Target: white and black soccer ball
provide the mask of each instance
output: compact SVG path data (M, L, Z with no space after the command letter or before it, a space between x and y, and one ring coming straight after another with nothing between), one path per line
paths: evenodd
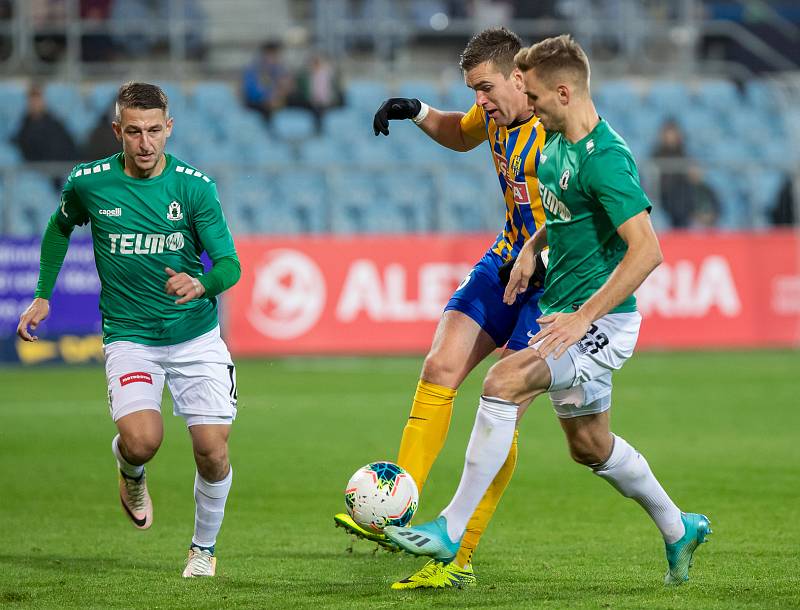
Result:
M410 522L418 506L418 489L411 475L395 463L383 461L368 464L357 471L350 479L345 490L345 501L348 513L361 527L380 534L387 525L404 526Z

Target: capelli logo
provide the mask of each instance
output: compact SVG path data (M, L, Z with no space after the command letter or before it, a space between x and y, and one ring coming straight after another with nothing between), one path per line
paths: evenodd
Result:
M119 207L112 209L100 209L98 213L101 215L112 217L120 217L122 213L122 209Z

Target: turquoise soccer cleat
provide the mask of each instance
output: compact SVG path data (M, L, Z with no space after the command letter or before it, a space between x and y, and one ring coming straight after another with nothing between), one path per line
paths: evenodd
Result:
M418 526L406 527L387 526L384 530L384 534L393 542L406 552L414 555L429 556L445 564L452 562L459 549L461 540L454 541L450 540L447 530L447 524L445 516L440 516L435 520Z
M712 533L709 520L705 515L693 513L682 513L681 517L685 527L685 535L673 544L666 544L666 554L669 567L664 579L665 585L679 585L689 580L688 572L693 563L693 554L700 544L706 541L706 537Z

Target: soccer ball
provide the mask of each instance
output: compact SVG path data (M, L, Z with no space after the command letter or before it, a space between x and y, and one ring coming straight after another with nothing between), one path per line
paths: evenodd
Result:
M357 471L350 479L345 490L345 501L348 513L359 526L373 532L380 534L387 525L404 526L410 522L418 506L418 489L412 477L403 468L391 462L382 461L368 464Z

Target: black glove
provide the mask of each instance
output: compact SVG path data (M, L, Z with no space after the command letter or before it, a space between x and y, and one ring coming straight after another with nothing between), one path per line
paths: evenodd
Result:
M410 119L416 116L421 111L421 103L418 99L406 98L390 98L383 102L374 116L373 123L374 132L377 137L381 133L387 136L389 135L389 120L397 120Z
M536 255L534 272L532 276L529 280L528 289L538 289L543 286L546 272L546 267L541 257L541 253ZM516 261L516 256L502 264L498 271L498 275L502 285L506 287L510 279L510 273Z

